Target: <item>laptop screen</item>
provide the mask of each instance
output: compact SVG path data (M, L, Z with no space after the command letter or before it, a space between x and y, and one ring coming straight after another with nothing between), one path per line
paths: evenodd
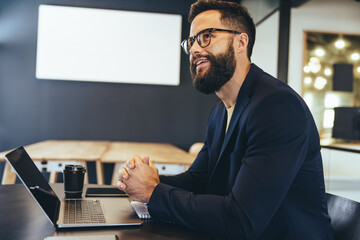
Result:
M22 182L41 207L51 221L55 224L57 220L60 203L59 199L55 193L34 163L23 147L22 146L5 155L6 159L13 168Z

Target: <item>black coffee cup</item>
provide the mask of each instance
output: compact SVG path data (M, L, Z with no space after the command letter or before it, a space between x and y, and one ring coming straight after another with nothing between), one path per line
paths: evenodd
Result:
M65 165L65 169L63 171L64 184L65 198L81 198L82 196L83 187L84 183L84 175L86 171L85 167L81 165Z

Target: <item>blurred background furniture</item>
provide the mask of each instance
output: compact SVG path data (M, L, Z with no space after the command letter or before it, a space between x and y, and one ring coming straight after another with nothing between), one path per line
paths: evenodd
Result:
M360 203L352 200L335 195L327 193L328 212L331 219L332 226L334 230L336 240L356 240L360 239Z
M96 175L98 184L104 184L103 166L99 160L108 147L109 141L86 141L64 140L48 140L25 146L24 147L41 172L50 172L49 182L52 183L56 182L58 173L63 171L65 164L80 164L86 166L87 162L92 161L96 163ZM16 175L11 169L11 168L7 162L4 169L2 184L11 184L15 183ZM10 151L6 151L1 153L0 154L0 160L5 161L5 154ZM86 173L84 182L88 184L88 173Z
M202 142L197 142L193 144L192 143L191 147L190 147L188 152L190 153L188 154L191 154L195 156L197 156L199 152L200 152L204 145L204 143Z
M333 142L329 143L322 141L321 147L322 147L321 151L323 162L326 192L330 193L351 199L360 202L360 179L359 175L360 169L360 143L335 143Z
M111 142L107 150L100 159L102 163L115 163L112 179L111 185L117 185L118 172L122 164L126 161L130 159L136 154L142 157L149 156L150 160L154 162L155 166L159 169L159 174L170 175L177 174L184 171L191 165L195 158L194 156L179 148L171 144L163 143L152 143L130 142Z
M41 172L50 172L49 183L55 183L57 179L58 173L63 171L65 164L80 164L86 166L88 162L95 162L96 166L96 176L98 184L104 185L104 164L109 163L114 163L114 168L111 181L112 186L117 184L117 179L118 171L122 163L131 158L137 153L140 157L149 156L151 161L153 161L158 169L160 174L171 175L185 171L192 163L196 156L193 155L171 144L163 143L122 142L98 141L59 140L48 140L29 145L24 147ZM3 175L2 184L11 184L15 183L16 177L10 166L6 163ZM5 162L5 155L11 150L0 153L0 160ZM85 175L85 183L88 183L88 172Z

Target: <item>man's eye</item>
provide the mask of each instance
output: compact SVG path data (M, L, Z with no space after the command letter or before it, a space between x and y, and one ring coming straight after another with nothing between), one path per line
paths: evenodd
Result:
M195 40L193 38L189 38L188 41L189 45L192 46L193 45Z
M208 33L207 33L203 35L203 38L206 39L210 38L211 35Z

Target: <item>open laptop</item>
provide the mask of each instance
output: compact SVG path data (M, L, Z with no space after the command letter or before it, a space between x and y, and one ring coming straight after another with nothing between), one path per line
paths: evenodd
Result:
M22 146L6 154L5 158L15 171L17 175L51 222L57 228L92 227L120 226L133 225L138 225L142 224L142 220L138 218L127 198L112 198L68 199L60 200L34 163Z

